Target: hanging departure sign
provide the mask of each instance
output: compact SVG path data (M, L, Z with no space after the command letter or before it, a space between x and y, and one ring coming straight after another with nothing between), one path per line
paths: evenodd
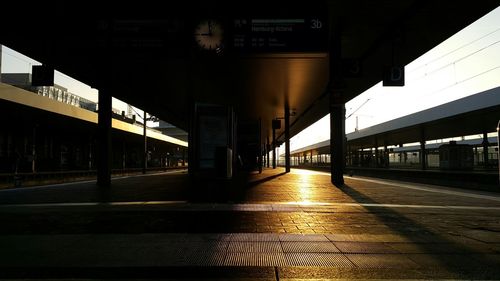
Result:
M235 19L233 29L233 38L232 47L235 52L250 53L281 52L322 52L327 51L327 28L325 20L319 17L310 17L308 18L288 18L272 19L268 18L240 19Z

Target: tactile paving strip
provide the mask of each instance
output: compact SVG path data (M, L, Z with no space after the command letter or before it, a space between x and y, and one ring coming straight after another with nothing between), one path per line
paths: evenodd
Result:
M255 242L246 242L232 241L229 246L228 251L229 252L253 253L281 253L282 249L280 243L281 242L265 242L261 241Z
M286 260L289 266L322 266L345 267L356 267L348 258L341 254L321 253L285 253Z
M266 241L270 242L274 241L278 242L279 240L278 235L273 233L233 233L231 239L231 241L240 241L244 242L261 241Z
M192 253L188 254L186 260L185 258L186 263L180 265L193 266L223 266L227 255L228 254L224 251L216 251L214 252L200 252Z
M228 253L228 254L224 263L225 266L286 266L286 261L284 253Z
M215 241L180 241L182 242L168 244L168 251L176 253L181 253L193 251L200 252L221 251L225 251L230 243L222 240L221 242Z
M197 235L190 234L186 234L183 236L185 240L194 241L230 241L233 234L229 233L205 233L203 234L195 234Z
M291 253L339 253L340 251L334 246L332 242L281 242L284 252Z

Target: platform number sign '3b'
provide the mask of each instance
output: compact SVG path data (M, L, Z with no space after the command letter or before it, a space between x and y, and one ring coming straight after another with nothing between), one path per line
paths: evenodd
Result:
M311 22L310 28L313 29L321 29L323 27L323 23L318 19L312 19Z

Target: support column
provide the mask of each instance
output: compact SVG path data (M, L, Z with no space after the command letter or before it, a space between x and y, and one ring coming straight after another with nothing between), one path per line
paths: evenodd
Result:
M98 148L99 154L98 152L97 181L97 185L102 188L109 188L111 185L111 169L112 151L111 147L112 111L112 98L111 93L104 91L101 89L98 95Z
M422 170L426 170L427 165L425 142L425 132L423 128L421 131L420 150L420 160L421 168Z
M496 127L497 133L497 159L500 161L500 119L497 124L497 129ZM500 163L498 165L499 181L499 185L500 183Z
M347 155L346 160L346 166L352 166L353 160L353 154L351 150L351 146L348 144L345 146L347 147L346 151Z
M272 152L273 158L272 163L273 169L276 169L276 135L274 127L272 130L272 140L273 138L272 145Z
M124 139L122 142L122 169L124 170L126 167L126 144Z
M387 146L387 143L384 143L384 159L383 157L384 161L384 168L389 168L389 154Z
M184 147L182 150L182 166L185 167L185 154L186 150Z
M0 43L0 69L3 67L1 67L2 65L2 46ZM2 82L2 74L0 70L0 82Z
M484 166L485 168L489 167L489 159L488 150L489 144L488 139L486 131L484 134L483 132L483 143L482 141L483 149L483 160Z
M264 166L262 167L269 167L269 154L267 144L266 142L264 145Z
M36 124L33 128L33 132L32 149L32 173L35 173L36 169L35 170L36 166ZM1 49L1 45L0 47ZM0 54L1 56L1 52Z
M345 108L343 103L341 104L332 104L330 107L330 136L331 166L331 182L336 186L341 186L344 184L344 180L343 176L345 163L344 154L345 126Z
M289 125L290 117L290 111L289 106L287 101L285 104L285 165L286 173L290 172L291 171L290 158L290 123Z
M262 120L263 119L259 118L259 137L258 135L259 143L258 160L258 165L259 173L262 173L263 165L263 159L262 142Z
M148 154L147 149L147 128L146 123L147 118L146 117L147 113L148 112L144 111L143 122L143 142L144 146L143 155L143 162L142 173L145 174L146 174L147 166L147 158Z
M329 57L329 73L330 73L328 89L329 95L330 129L330 159L331 181L335 186L339 187L344 184L344 180L343 176L345 163L345 102L342 91L345 82L342 77L342 58L341 54L342 42L342 30L340 21L336 19L336 22L330 22L330 32Z
M92 141L93 141L92 138L90 138L89 143L88 150L89 148L88 155L88 170L92 170Z
M266 163L267 168L271 167L270 166L270 147L271 149L270 144L269 137L267 134L267 138L266 153L267 156Z
M399 160L400 166L403 162L403 153L401 150L399 153ZM399 144L399 147L402 148L403 146L403 144Z

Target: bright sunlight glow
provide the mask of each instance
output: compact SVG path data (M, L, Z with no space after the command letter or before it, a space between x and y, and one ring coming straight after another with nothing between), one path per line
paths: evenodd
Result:
M443 42L405 67L405 73L406 79L404 87L383 87L381 82L346 103L346 133L350 133L358 129L362 129L472 95L500 86L500 7L499 7ZM290 139L291 151L330 139L329 114ZM284 152L286 147L282 146L279 151Z

